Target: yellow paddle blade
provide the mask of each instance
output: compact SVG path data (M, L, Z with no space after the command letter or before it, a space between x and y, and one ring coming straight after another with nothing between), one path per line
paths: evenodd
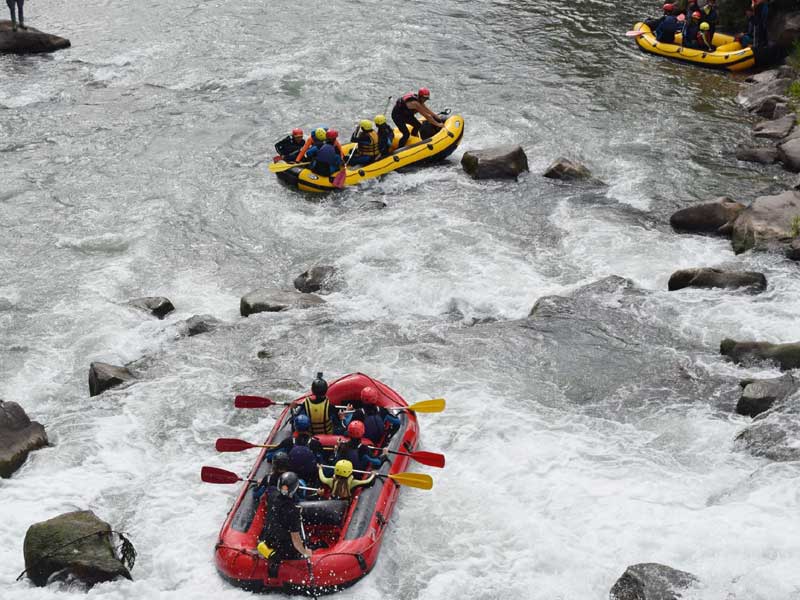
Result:
M444 411L446 403L444 398L438 398L436 399L425 400L414 403L408 406L407 409L415 412L428 413L436 413Z
M406 472L406 473L390 474L387 476L399 484L426 490L432 489L433 481L431 475Z
M268 170L273 173L277 173L285 171L295 167L299 167L306 166L310 164L310 162L296 163L289 163L282 161L276 163L272 163L268 166Z

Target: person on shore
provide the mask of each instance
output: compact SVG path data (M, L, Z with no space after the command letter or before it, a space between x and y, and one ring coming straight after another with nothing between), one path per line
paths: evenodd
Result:
M701 22L699 25L699 30L697 34L697 43L699 49L708 52L713 52L715 49L711 43L710 26L708 22Z
M682 33L682 46L689 48L698 49L699 47L698 39L700 20L702 16L699 11L692 12L691 19L687 19L684 25Z
M675 9L673 4L666 4L663 6L664 16L659 20L658 24L653 31L658 42L674 43L675 34L681 30L682 25L678 19L673 13Z
M425 105L430 96L430 92L428 88L423 87L418 90L417 94L411 93L406 94L398 99L392 111L391 116L401 134L398 148L405 146L409 139L410 135L417 135L422 124L414 117L418 113L424 116L428 122L439 128L444 127L444 122L440 121L436 115Z
M351 138L351 142L357 143L358 145L354 154L350 159L350 165L366 165L377 159L380 154L379 145L379 137L371 121L365 119L361 121L359 127L356 132Z
M12 31L17 31L18 27L24 30L28 30L24 23L24 11L23 13L24 0L6 0L10 11L12 24ZM15 12L15 8L18 9L19 20L17 23L17 18Z
M323 127L318 127L311 133L303 146L298 153L294 161L295 162L301 162L308 155L309 159L325 144L327 132L327 128Z
M389 154L394 138L394 130L387 122L385 115L380 114L375 117L374 122L377 127L379 152L381 156L386 156Z
M752 22L753 24L753 48L762 48L767 47L768 43L767 21L768 19L768 5L767 0L753 0L752 4L753 14Z
M701 12L702 14L701 23L706 23L709 25L708 32L708 39L709 45L713 44L713 39L719 19L719 16L717 6L717 0L707 0L706 4L702 7Z
M301 514L296 495L300 482L298 477L295 473L288 471L279 477L277 488L269 490L266 515L263 528L257 548L260 553L271 562L276 563L282 560L294 560L312 557L312 550L306 547L301 534Z
M351 462L342 458L336 462L334 466L334 473L332 477L327 477L323 472L322 466L319 467L319 479L322 484L326 485L330 488L332 497L338 499L351 500L354 489L361 486L368 486L373 484L376 478L375 474L370 475L368 478L360 480L353 477L353 466Z
M311 386L311 393L305 400L298 413L307 415L311 421L311 435L326 434L344 434L346 430L342 422L343 413L330 403L327 397L328 383L324 380L322 372L318 372Z

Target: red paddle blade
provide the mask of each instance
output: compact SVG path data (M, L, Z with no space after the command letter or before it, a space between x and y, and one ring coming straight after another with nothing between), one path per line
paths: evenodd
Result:
M257 396L243 395L236 395L234 404L236 408L266 408L275 404L275 403L272 399Z
M218 468L206 466L201 467L201 480L204 482L216 484L234 484L241 480L235 473Z
M238 452L257 447L255 445L240 439L226 438L221 438L216 440L215 448L219 452Z
M422 464L443 469L445 465L445 456L442 454L425 451L418 451L410 454L411 458Z
M344 186L346 181L347 173L347 168L344 166L334 178L332 184L335 188L342 189Z

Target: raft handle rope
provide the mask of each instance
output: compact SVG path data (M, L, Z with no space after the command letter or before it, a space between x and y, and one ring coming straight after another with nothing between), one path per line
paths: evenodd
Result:
M30 568L33 569L45 560L56 556L60 550L96 535L100 537L109 534L116 534L120 540L120 545L116 550L122 563L130 570L134 567L137 553L133 545L123 532L119 532L114 530L99 530L77 538L59 546L54 550L36 561ZM25 568L15 580L19 582L29 569Z

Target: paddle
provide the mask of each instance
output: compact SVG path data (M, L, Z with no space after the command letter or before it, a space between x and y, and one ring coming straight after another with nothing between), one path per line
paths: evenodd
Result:
M266 408L275 405L286 406L290 406L294 404L293 402L277 402L265 397L246 395L236 395L234 404L236 408Z
M407 456L422 464L439 468L444 468L445 464L445 456L442 454L426 451L419 451L407 453L398 451L388 450L388 453L403 456ZM369 446L367 447L373 450L384 450L378 447Z
M626 32L625 35L629 37L637 37L649 32L642 30L632 30Z
M420 401L406 407L391 407L391 410L406 410L414 412L433 413L443 412L445 407L445 399L441 398L439 399L435 399ZM341 409L348 409L348 406L341 405L337 405L334 407ZM355 412L353 411L345 411L348 412Z
M352 149L344 165L334 178L331 184L338 189L342 189L346 181L347 171L347 167L357 148L358 144L356 143ZM357 136L361 128L359 124L359 126L354 134L354 137Z
M221 438L216 440L215 448L219 452L239 452L254 448L274 448L278 446L274 444L262 445L264 444L253 444L240 439L228 438Z
M404 485L415 488L428 490L432 489L433 481L431 475L408 472L393 474L382 474L370 471L356 470L354 468L353 473L373 474L377 476L391 479L400 485ZM321 465L323 466L332 469L335 467L328 465Z
M283 172L295 167L300 167L307 166L311 164L310 162L293 163L281 162L272 163L268 166L268 170L273 173L278 173Z
M318 597L315 592L315 583L312 562L310 557L306 556L305 558L307 565L309 576L310 589L309 592L314 600L317 600ZM303 544L307 548L309 548L309 542L304 528L302 516L300 522L300 528ZM301 513L302 515L302 508Z
M237 395L235 398L235 408L266 408L274 405L291 406L295 404L294 402L277 402L265 397L246 395ZM414 412L427 413L436 413L443 412L447 403L444 398L433 399L420 401L406 407L390 407L394 410L406 410ZM337 405L336 408L347 409L347 406Z
M201 467L201 481L214 484L234 484L241 481L247 481L253 483L258 483L258 481L250 479L244 479L232 472L219 468L207 466ZM307 491L311 491L319 493L321 489L303 486L298 486L298 489L302 489Z

